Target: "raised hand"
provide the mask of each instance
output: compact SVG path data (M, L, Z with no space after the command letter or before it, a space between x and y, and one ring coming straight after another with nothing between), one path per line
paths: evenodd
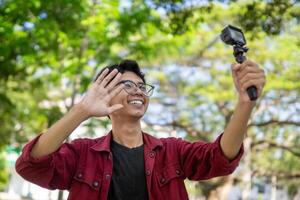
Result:
M123 84L117 85L120 79L122 74L118 73L118 69L115 69L109 73L109 69L105 69L97 79L91 86L88 90L86 94L83 98L79 103L82 107L88 116L89 117L99 117L106 116L110 114L123 107L124 106L120 104L110 105L110 100L120 92L123 88Z
M249 96L248 96L247 92L247 88L253 85L257 88L258 96L259 98L261 95L266 82L266 78L265 73L263 69L259 67L259 65L252 61L248 60L244 62L245 63L232 65L232 74L235 86L239 94L239 100L242 102L250 102Z

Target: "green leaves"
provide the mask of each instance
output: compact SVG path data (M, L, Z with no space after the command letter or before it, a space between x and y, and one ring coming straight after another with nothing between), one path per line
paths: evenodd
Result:
M0 189L1 191L5 189L9 180L9 176L8 169L6 163L6 158L4 153L2 151L0 154Z
M123 58L137 59L140 65L148 70L147 77L160 85L158 89L161 94L153 101L158 103L162 102L172 110L172 119L181 125L180 130L189 134L187 138L193 139L204 138L208 140L221 131L230 118L237 97L231 76L230 65L234 60L231 47L225 46L219 39L220 32L225 25L232 24L241 27L245 32L249 49L246 57L259 63L267 72L267 81L264 97L259 100L253 120L257 125L248 131L254 141L261 139L261 135L273 141L278 139L278 124L270 127L267 122L272 119L282 120L284 130L290 135L294 135L292 146L299 145L299 127L287 128L286 119L298 121L299 107L297 103L300 89L299 52L300 43L299 4L295 1L256 1L252 2L240 1L209 1L205 4L182 0L174 1L130 1L126 4L122 1L55 0L51 1L29 0L1 1L0 8L0 135L0 149L14 140L22 144L34 135L48 128L68 110L85 92L96 72L105 65L118 62ZM279 147L273 149L260 149L262 160L253 160L253 166L271 170L283 170L282 165L274 155ZM295 169L299 164L295 155L280 149L285 163L290 163L289 170ZM108 127L109 120L94 120L86 124L91 137L95 135L95 126ZM169 98L178 100L178 104L170 103L164 101ZM169 66L181 70L169 70ZM267 162L276 163L271 167ZM283 141L289 137L285 135Z

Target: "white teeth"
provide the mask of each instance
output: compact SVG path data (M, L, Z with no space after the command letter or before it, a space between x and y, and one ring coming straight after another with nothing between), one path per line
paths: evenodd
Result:
M135 100L128 102L131 104L139 104L139 105L143 104L143 102L139 100Z

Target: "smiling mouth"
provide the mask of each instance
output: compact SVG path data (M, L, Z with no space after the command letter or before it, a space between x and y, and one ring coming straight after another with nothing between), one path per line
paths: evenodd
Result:
M132 101L130 102L129 103L129 104L136 105L143 105L143 102L141 101Z
M144 103L144 101L140 99L136 99L128 101L129 104L138 105L143 105Z
M139 99L136 99L134 100L127 101L129 102L127 103L135 108L142 108L144 104L144 101Z

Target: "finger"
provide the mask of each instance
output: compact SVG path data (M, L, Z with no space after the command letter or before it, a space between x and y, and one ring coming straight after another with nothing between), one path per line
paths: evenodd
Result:
M264 80L262 79L253 79L251 80L250 80L245 83L241 86L242 90L242 91L246 91L248 87L249 88L251 86L255 86L256 88L260 88L261 85L262 87Z
M257 73L249 73L245 74L242 78L238 79L241 84L243 84L250 80L257 80L255 79L263 80L263 85L265 84L266 80L266 78L264 72L261 73L261 72Z
M96 83L99 84L101 83L104 77L108 74L109 70L107 67L98 77L96 80Z
M263 87L261 86L259 86L258 91L258 97L260 97L262 93L263 89L262 91Z
M242 68L247 66L254 67L259 67L258 64L250 60L247 60L242 63Z
M258 85L260 86L255 86L257 90L258 96L259 98L261 96L263 89L263 85Z
M108 96L109 101L111 99L120 93L124 87L124 86L125 85L121 84L112 89Z
M238 84L238 70L240 69L241 65L236 63L232 63L234 64L231 64L231 67L233 79L235 84Z
M118 71L119 70L115 69L111 71L103 80L100 84L104 89L107 85L107 82L108 84L111 80L112 79L113 79L118 72Z
M248 80L262 78L262 76L256 73L249 73L245 74L241 79L240 77L239 81L241 84L247 82Z
M121 78L122 74L120 73L118 73L113 79L110 83L108 83L107 87L106 87L109 91L113 89L118 83Z
M232 71L235 72L237 71L241 68L241 64L235 63L234 62L231 66Z
M262 78L258 78L260 79L255 79L249 80L242 84L241 87L242 91L246 91L247 88L253 85L254 87L255 85L257 89L258 88L262 85L264 84L264 79Z
M124 107L122 104L116 104L108 108L108 114L110 114Z
M249 60L247 60L241 64L240 72L241 71L245 71L243 70L251 68L258 69L259 69L259 66L255 63Z
M255 67L248 66L242 69L238 72L238 77L240 80L248 73L258 73L256 74L262 73L263 70L260 69Z

